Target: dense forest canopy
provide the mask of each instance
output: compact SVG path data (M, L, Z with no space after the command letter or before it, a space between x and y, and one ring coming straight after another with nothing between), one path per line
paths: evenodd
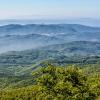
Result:
M84 69L78 67L74 65L66 67L55 66L50 64L47 64L47 66L37 70L32 73L34 81L35 81L34 85L29 86L17 89L13 89L5 90L0 91L0 100L99 100L100 92L100 73L95 73L91 75L88 71L86 74L86 70L82 70Z

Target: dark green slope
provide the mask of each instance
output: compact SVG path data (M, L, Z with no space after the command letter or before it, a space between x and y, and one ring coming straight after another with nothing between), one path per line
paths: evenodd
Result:
M12 64L17 65L27 65L32 64L36 62L42 61L47 59L54 58L61 56L67 56L69 57L74 55L78 55L85 56L90 55L94 56L92 55L98 55L99 57L100 53L100 43L96 42L80 41L75 41L77 42L66 43L64 44L60 44L52 45L40 48L32 50L20 51L18 51L8 52L0 55L0 64L2 65L4 65L2 64L7 65L5 64L10 65L8 64L12 65L10 64L14 65Z

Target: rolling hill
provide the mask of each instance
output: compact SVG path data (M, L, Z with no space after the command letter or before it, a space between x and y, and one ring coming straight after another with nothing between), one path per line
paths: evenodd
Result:
M9 51L18 51L30 49L35 49L40 47L49 45L65 43L69 42L78 41L93 41L100 42L99 37L100 39L100 28L98 27L91 27L82 25L74 24L42 24L29 24L25 25L15 24L9 24L11 25L0 26L0 53L1 53Z
M76 55L85 56L100 56L100 43L98 42L82 41L75 41L73 42L61 44L49 45L50 46L41 47L37 49L33 49L22 51L13 51L1 54L0 57L0 65L10 65L8 64L12 65L10 64L14 65L12 64L17 65L27 65L32 64L36 62L40 62L48 59L53 59L59 57L68 57Z

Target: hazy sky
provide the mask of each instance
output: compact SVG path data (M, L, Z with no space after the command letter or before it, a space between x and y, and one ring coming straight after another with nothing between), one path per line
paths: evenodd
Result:
M79 17L84 18L89 18L87 17L94 18L99 18L100 16L100 0L0 0L0 19L17 18L21 19L24 18L25 20L25 18L29 19L27 18L43 19L41 18L47 19L51 18L52 19L63 19L72 17L73 18Z

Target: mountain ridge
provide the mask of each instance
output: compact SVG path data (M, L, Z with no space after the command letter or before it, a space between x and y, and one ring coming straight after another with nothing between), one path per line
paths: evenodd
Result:
M26 25L14 24L9 24L11 25L1 26L0 27L0 44L1 48L0 49L0 53L6 52L9 51L20 51L30 49L34 49L44 46L42 47L49 45L65 43L76 41L89 41L100 42L100 28L87 26L76 24L44 24L30 24ZM25 44L27 45L24 45Z
M33 49L22 51L12 51L4 53L3 52L0 56L0 62L1 66L3 64L20 64L18 65L23 64L31 64L36 62L40 62L44 60L44 61L48 59L52 59L57 58L62 56L63 58L65 57L69 57L77 55L84 56L100 56L100 43L96 42L84 41L73 41L75 42L60 44L56 44L43 47L37 48L38 49Z

